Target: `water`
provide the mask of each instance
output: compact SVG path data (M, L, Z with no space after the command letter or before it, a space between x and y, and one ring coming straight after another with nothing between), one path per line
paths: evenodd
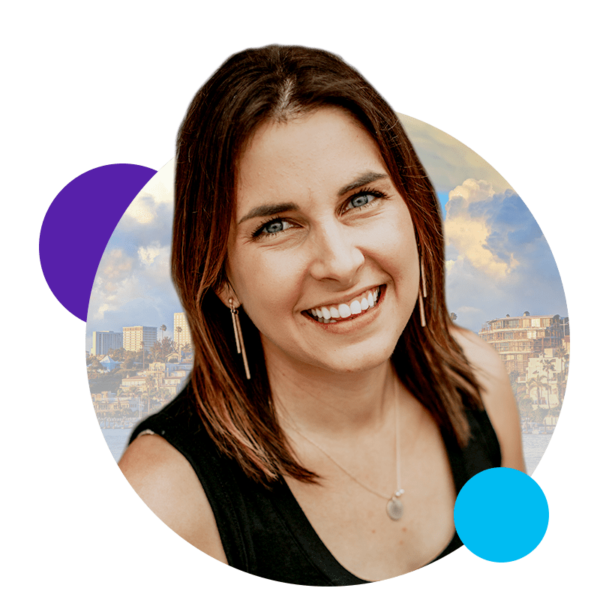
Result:
M532 475L547 447L552 436L548 434L522 434L524 456L528 475Z
M523 445L525 461L528 475L532 475L537 466L550 441L551 435L547 435L541 434L537 435L533 434L523 434ZM132 429L102 429L104 437L115 460L119 461L127 445Z
M115 461L119 461L126 448L129 437L132 431L131 429L102 429L105 441L106 441Z

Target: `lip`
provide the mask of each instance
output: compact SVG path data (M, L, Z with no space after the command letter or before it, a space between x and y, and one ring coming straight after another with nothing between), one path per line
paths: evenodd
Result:
M327 331L339 333L346 333L357 328L370 323L377 317L386 295L387 289L387 284L383 284L374 287L380 287L380 295L377 304L368 310L357 315L353 315L345 319L339 320L333 323L322 323L316 320L304 311L302 313L307 320L319 327L323 328ZM358 294L363 293L374 288L366 288L363 292L359 292ZM349 298L354 298L357 294L354 295Z
M356 297L360 296L366 292L373 290L379 287L381 288L385 287L384 284L378 284L365 287L360 290L348 294L342 297L339 297L335 299L326 301L319 304L314 305L302 312L309 312L313 309L335 305L343 304L343 303L347 304Z

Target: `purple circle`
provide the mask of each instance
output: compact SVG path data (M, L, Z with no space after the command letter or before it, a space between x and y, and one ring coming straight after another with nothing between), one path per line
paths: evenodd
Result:
M79 176L64 187L51 204L46 214L41 228L39 250L42 269L46 280L53 294L64 307L81 320L86 321L90 296L96 272L105 248L117 224L129 205L144 186L157 171L144 166L129 164L112 164L93 169Z

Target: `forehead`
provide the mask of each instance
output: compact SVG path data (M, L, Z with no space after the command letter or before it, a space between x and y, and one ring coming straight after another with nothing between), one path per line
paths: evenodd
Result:
M343 109L327 107L297 117L284 123L271 121L264 122L255 132L239 161L236 188L238 209L258 201L264 201L267 194L272 201L274 195L280 201L288 200L297 202L304 198L331 193L351 181L359 174L369 171L388 172L375 142L361 124Z

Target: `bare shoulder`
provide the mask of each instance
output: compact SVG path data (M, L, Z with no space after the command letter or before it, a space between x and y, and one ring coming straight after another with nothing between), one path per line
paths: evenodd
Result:
M453 326L452 335L461 347L474 372L475 376L482 387L482 401L499 440L502 453L502 466L517 469L525 472L525 466L523 456L519 413L506 370L500 357L493 347L480 338L473 332Z
M492 346L487 343L474 333L468 330L456 327L453 327L451 332L454 338L462 348L470 364L477 372L479 377L485 379L503 378L506 374L505 370L499 355Z
M132 442L119 462L119 466L128 481L148 507L167 525L189 543L213 557L223 562L227 562L211 507L195 472L185 457L159 435L142 435Z

